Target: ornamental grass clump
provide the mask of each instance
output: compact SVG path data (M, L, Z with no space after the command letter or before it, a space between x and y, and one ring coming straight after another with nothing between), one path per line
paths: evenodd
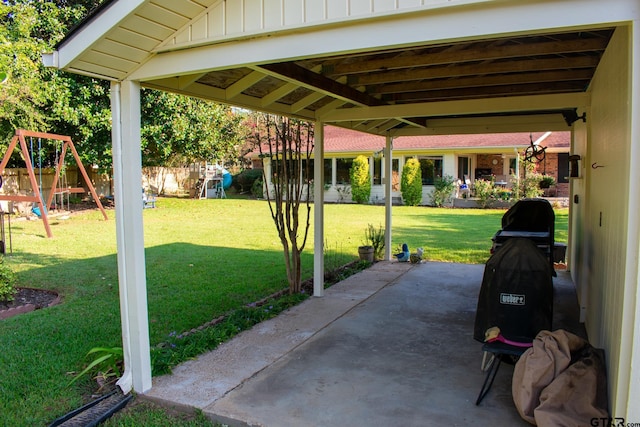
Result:
M9 266L6 265L4 261L4 257L0 257L0 301L13 301L16 290L14 286L15 284L15 277L14 273Z

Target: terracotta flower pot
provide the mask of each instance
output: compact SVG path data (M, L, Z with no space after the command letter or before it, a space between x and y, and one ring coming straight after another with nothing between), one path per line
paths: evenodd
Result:
M364 260L366 261L373 262L374 260L374 248L371 246L360 246L358 249L360 260Z

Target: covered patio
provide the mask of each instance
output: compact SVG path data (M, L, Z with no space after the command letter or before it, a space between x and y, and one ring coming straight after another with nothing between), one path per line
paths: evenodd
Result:
M485 374L479 369L482 358L481 344L473 339L473 323L484 266L429 262L416 264L382 261L328 289L324 298L313 298L275 318L246 331L213 351L177 367L172 374L154 379L154 386L144 397L185 410L200 409L212 419L233 426L259 425L284 427L340 425L344 426L383 425L421 426L428 425L497 425L521 426L530 425L519 417L511 397L512 366L503 365L489 394L478 407L474 404ZM584 336L584 327L580 324L575 288L567 272L560 271L555 280L554 329L562 328Z
M186 94L250 109L315 121L315 158L324 159L323 130L326 123L385 137L384 176L392 176L393 139L405 135L572 130L571 154L577 159L572 180L568 256L570 274L576 284L580 313L593 345L606 349L611 416L640 420L640 373L640 273L640 194L632 184L640 181L640 126L636 119L640 104L640 14L636 0L493 1L489 0L316 0L107 0L43 59L47 66L111 81L115 197L116 201L119 280L126 370L120 384L125 391L149 392L152 388L150 363L142 209L139 191L141 179L140 90L144 87ZM315 186L314 269L315 296L323 296L323 191ZM392 225L391 186L385 183L387 260L391 259ZM323 168L315 166L314 182L323 182Z

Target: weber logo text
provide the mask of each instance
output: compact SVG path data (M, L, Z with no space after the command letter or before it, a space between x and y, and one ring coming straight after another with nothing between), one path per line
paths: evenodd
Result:
M514 294L506 293L501 293L500 296L500 304L515 305L525 305L525 295Z

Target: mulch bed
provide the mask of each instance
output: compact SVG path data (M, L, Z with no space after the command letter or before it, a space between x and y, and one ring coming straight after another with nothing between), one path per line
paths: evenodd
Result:
M17 292L14 297L13 301L0 301L0 319L11 317L15 315L24 313L54 305L60 302L60 297L56 292L42 289L26 288L17 288Z

